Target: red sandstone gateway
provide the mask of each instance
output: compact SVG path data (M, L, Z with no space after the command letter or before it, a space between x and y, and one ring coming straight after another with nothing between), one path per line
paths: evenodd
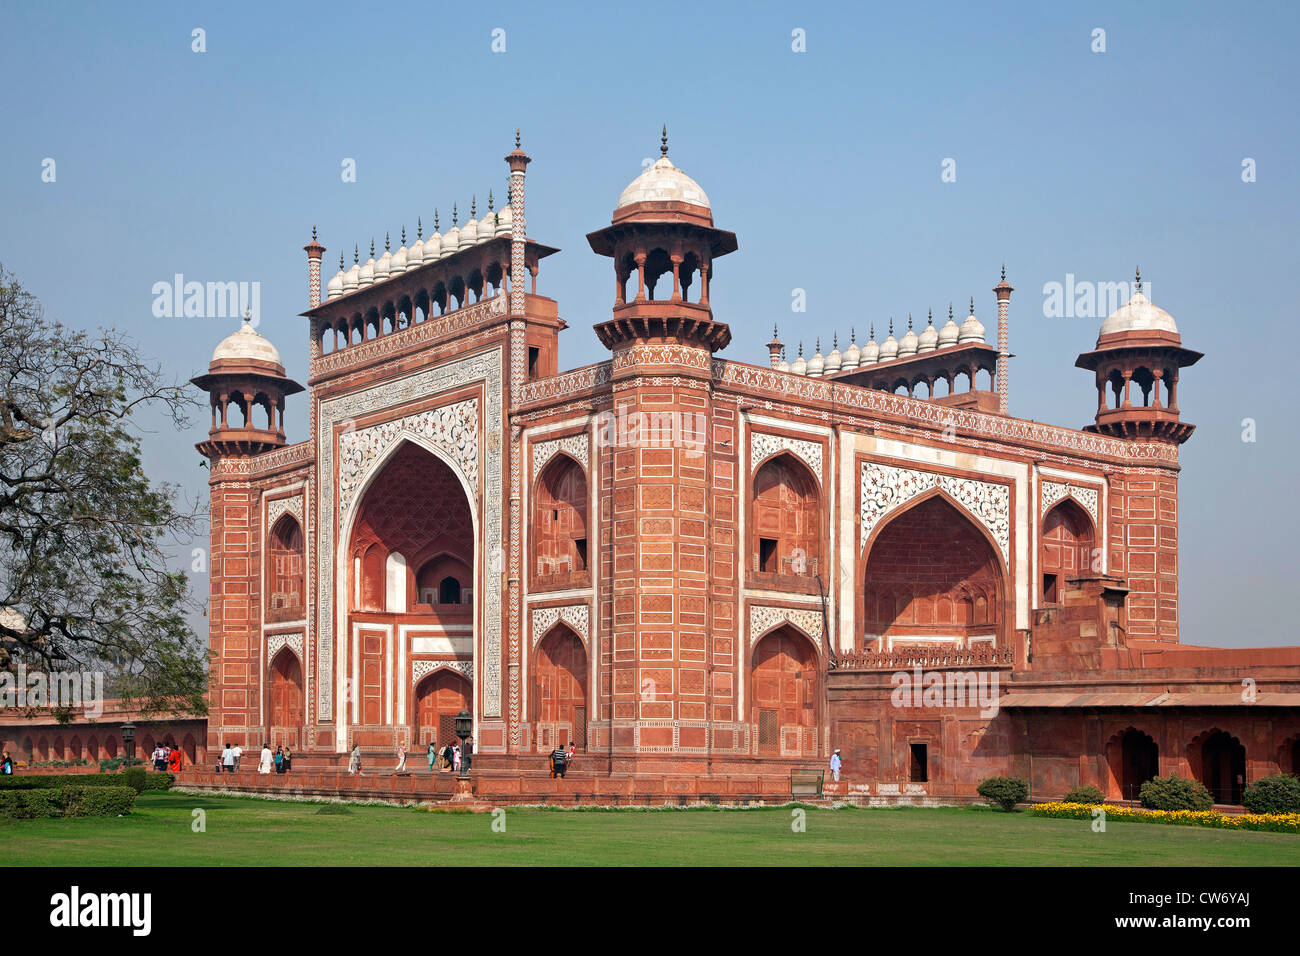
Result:
M526 237L524 152L511 151L508 201L427 236L339 270L321 297L321 243L309 243L310 436L286 445L283 402L297 391L272 344L247 325L219 344L199 385L211 395L211 432L198 447L211 461L211 645L216 657L206 744L291 745L306 773L344 765L352 745L387 761L396 748L452 744L462 708L473 716L476 774L545 774L550 751L576 744L573 779L627 773L682 780L684 791L736 792L723 778L759 780L844 756L842 793L969 796L981 778L1002 773L1030 778L1035 795L1056 796L1075 783L1095 783L1119 797L1159 771L1198 775L1222 802L1239 802L1243 780L1300 766L1300 649L1221 651L1178 644L1178 451L1193 429L1180 419L1178 376L1201 355L1183 347L1174 319L1135 290L1076 364L1094 373L1096 421L1081 431L1013 418L1007 412L1009 283L996 283L997 346L971 308L969 317L859 345L855 333L791 364L774 336L765 367L720 357L732 334L714 315L713 262L737 250L736 235L717 228L705 191L668 159L664 154L622 192L609 225L587 238L614 265L614 307L595 329L611 360L559 373L557 303L537 293L539 262L558 251ZM916 668L997 678L998 707L895 705L891 675ZM69 750L39 727L10 747L44 756Z

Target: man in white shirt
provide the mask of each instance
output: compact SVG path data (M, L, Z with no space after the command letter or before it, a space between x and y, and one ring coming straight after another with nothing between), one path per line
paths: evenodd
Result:
M234 772L238 772L240 768L240 762L242 755L242 747L238 744L233 748L234 764Z
M222 752L221 763L223 772L234 772L235 762L234 750L228 742Z
M835 749L830 762L830 768L832 771L834 781L838 782L840 778L840 774L842 763L839 749Z

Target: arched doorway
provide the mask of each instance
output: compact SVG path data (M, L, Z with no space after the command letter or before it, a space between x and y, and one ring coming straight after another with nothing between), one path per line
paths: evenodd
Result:
M821 494L815 476L802 462L789 453L781 453L767 460L755 474L752 524L751 569L757 575L791 575L811 578L821 572Z
M817 656L812 642L787 624L771 632L759 640L753 650L751 671L750 716L757 754L775 756L816 756L818 752L819 685Z
M1040 561L1042 604L1056 604L1067 579L1086 573L1091 569L1094 540L1092 525L1088 515L1073 499L1066 498L1054 506L1048 513L1043 524Z
M1189 760L1194 776L1206 786L1215 802L1223 804L1240 804L1245 784L1246 762L1245 746L1235 737L1225 731L1215 729L1197 737L1189 749Z
M430 741L439 746L459 742L455 731L455 718L462 710L470 711L472 690L469 680L457 672L446 668L441 668L424 677L416 687L416 727L413 735L419 748L425 748Z
M1111 776L1110 797L1128 800L1138 800L1142 784L1158 775L1159 766L1158 746L1152 737L1130 726L1124 731L1113 736L1107 745L1107 759Z
M301 527L293 516L286 514L277 521L270 536L270 561L267 618L273 621L297 620L305 616L304 591L304 543Z
M1002 644L1004 590L1003 571L998 552L980 528L942 494L934 493L891 517L869 540L862 596L862 646L886 650L898 643L964 647L976 640Z
M537 585L574 585L588 580L587 484L585 470L573 459L560 453L547 464L538 478L533 510L533 573Z
M399 677L419 642L434 636L439 645L467 664L472 657L474 641L475 526L469 498L458 474L441 457L410 441L395 449L366 489L360 501L348 545L351 607L347 672L354 690L347 721L390 730L390 723L419 726L412 701ZM451 714L471 708L469 691ZM430 735L440 733L436 722L429 726Z
M302 669L297 657L289 648L284 647L276 655L270 668L270 704L269 708L270 740L273 747L286 744L297 749L300 743L298 732L304 722Z
M563 625L557 625L539 644L534 660L534 691L533 700L534 718L537 723L537 749L541 752L548 752L558 746L566 747L571 740L578 751L586 749L587 704L586 697L587 661L586 651L577 635Z

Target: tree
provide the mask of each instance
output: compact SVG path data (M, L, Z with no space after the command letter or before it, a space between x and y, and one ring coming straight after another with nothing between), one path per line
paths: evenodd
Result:
M179 488L151 483L143 471L135 417L153 408L179 430L188 426L188 412L199 403L178 383L166 381L158 365L145 359L121 332L109 329L94 335L45 319L40 302L0 265L0 665L103 672L116 693L151 711L180 706L202 714L207 667L206 653L187 622L186 611L193 608L186 576L169 570L164 547L171 541L188 540L198 527L199 514L178 506Z

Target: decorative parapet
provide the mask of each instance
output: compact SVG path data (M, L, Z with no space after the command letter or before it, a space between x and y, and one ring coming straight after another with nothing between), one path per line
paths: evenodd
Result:
M886 652L866 651L855 654L842 654L828 666L837 671L901 671L919 667L923 669L1010 667L1014 666L1014 649L1009 646L995 646L981 642L967 649L944 646L922 646L902 647Z

